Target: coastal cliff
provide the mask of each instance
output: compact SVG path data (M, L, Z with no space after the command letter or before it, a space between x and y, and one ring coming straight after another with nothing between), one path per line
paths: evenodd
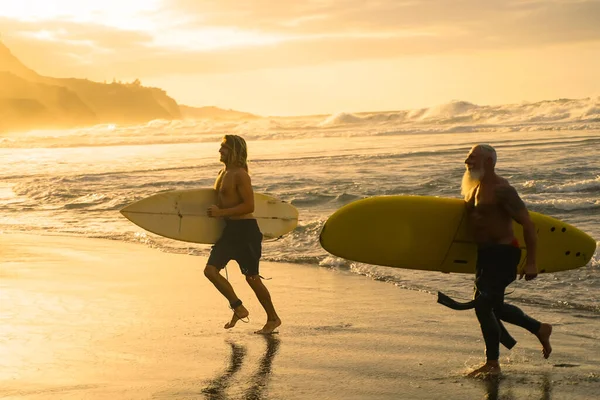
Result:
M226 119L257 118L251 114L230 110L224 110L214 107L195 107L181 106L162 89L154 87L144 87L139 80L128 83L117 82L101 83L85 79L69 78L55 78L43 76L26 66L0 41L0 132L36 129L66 128L104 123L121 124L129 124L142 123L157 119L208 118Z

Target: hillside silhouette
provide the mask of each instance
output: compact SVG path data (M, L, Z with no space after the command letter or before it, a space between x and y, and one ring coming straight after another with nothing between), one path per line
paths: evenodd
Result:
M253 118L255 115L212 107L195 107L181 106L163 90L159 88L142 86L138 79L130 83L113 82L109 83L100 83L85 79L67 78L55 78L42 76L26 66L0 41L0 131L16 131L33 129L63 128L104 123L126 124L141 123L157 119L205 118L228 119Z
M197 107L193 107L182 105L179 106L183 119L207 119L224 120L222 119L231 120L244 120L260 118L259 116L250 113L232 110L230 109L224 109L213 106Z

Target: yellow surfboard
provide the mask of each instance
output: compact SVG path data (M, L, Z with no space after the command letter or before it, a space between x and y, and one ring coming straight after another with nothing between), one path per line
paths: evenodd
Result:
M208 217L206 211L210 206L217 203L217 192L213 189L193 189L191 190L177 190L162 192L145 198L131 204L122 209L121 213L132 222L146 230L162 236L177 240L196 243L211 244L215 243L220 237L225 225L224 219ZM265 239L277 238L295 229L298 222L298 210L290 204L276 198L258 193L254 193L255 209L253 214Z
M418 196L378 196L352 202L341 208L328 218L320 234L320 241L323 248L333 255L350 260L377 265L413 269L474 274L476 261L476 246L467 232L464 202L458 199ZM595 240L580 230L562 221L539 213L529 212L536 226L538 238L537 260L538 271L550 273L578 268L586 265L593 255L596 247ZM525 251L522 227L515 222L513 231ZM526 255L524 250L519 268L523 267Z

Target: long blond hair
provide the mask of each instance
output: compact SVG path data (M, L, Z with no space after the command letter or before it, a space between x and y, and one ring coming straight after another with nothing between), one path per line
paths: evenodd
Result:
M235 165L244 168L248 173L247 150L247 145L244 139L237 135L225 135L223 139L223 143L230 149L229 156L225 163L228 165Z

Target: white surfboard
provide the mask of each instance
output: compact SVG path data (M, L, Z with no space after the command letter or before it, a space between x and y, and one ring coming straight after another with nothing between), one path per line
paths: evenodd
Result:
M133 223L155 234L177 240L196 243L214 244L219 238L225 225L224 219L208 217L206 212L209 207L217 203L217 192L213 189L193 189L191 190L178 190L163 192L150 196L129 205L122 209L121 213ZM298 221L298 210L290 204L267 195L254 193L255 207L253 214L265 239L277 238L295 229Z

